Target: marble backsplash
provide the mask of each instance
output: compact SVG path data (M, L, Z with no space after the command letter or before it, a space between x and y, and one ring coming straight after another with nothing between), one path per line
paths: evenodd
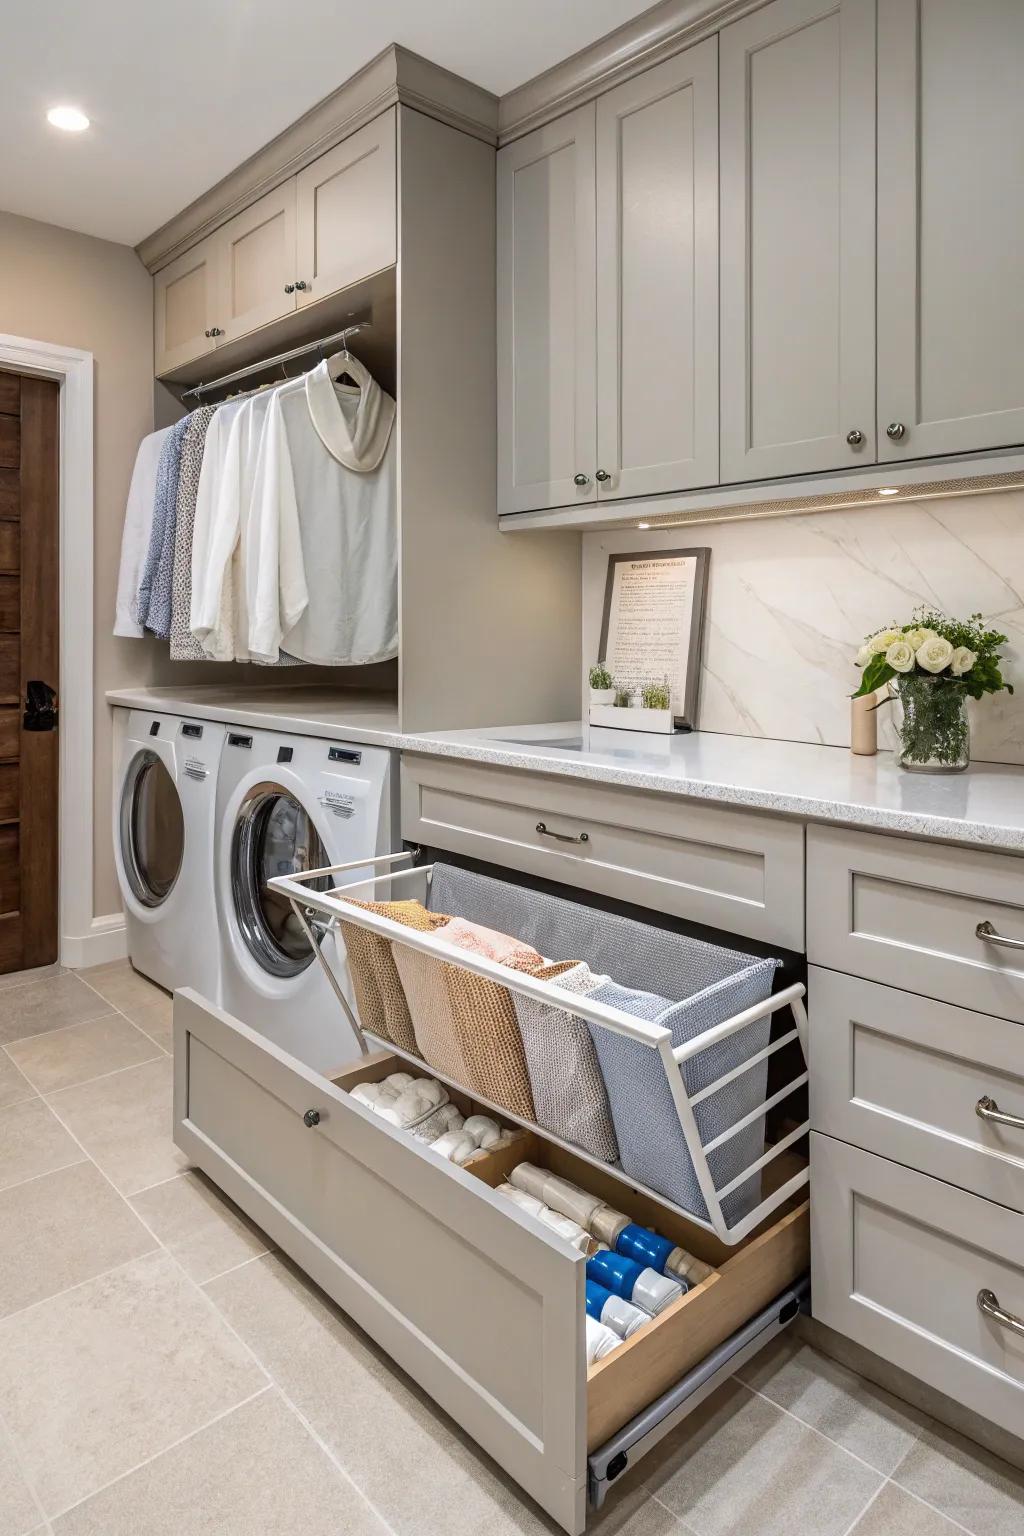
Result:
M849 744L849 697L859 677L852 659L864 636L894 620L908 621L915 606L926 602L959 617L978 611L1008 636L1003 673L1019 685L1016 697L991 696L972 706L972 749L975 760L1024 764L1024 493L1012 491L893 506L678 528L659 532L619 531L583 535L584 659L588 664L597 655L608 553L630 550L707 546L711 551L698 722L702 730L840 745ZM881 746L893 745L887 705L879 713Z

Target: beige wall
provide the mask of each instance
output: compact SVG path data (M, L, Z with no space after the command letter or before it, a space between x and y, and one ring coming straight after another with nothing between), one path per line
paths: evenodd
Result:
M138 443L153 423L152 280L130 248L0 212L0 332L88 350L95 356L95 635L61 635L62 646L93 645L95 664L94 824L82 832L94 840L94 913L100 915L120 910L111 844L111 728L104 690L119 684L151 680L160 657L156 643L114 639L111 633L125 498Z

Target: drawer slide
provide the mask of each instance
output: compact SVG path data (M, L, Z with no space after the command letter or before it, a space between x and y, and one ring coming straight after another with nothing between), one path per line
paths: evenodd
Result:
M588 1502L596 1511L602 1507L610 1484L646 1455L719 1387L785 1329L809 1306L810 1276L803 1277L717 1347L677 1383L588 1456Z

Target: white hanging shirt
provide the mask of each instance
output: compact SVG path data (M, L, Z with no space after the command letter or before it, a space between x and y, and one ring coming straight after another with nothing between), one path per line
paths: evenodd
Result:
M360 665L392 658L398 653L395 403L358 364L363 386L359 391L335 386L325 362L306 375L304 388L276 391L266 416L250 510L247 562L250 651L255 658L273 659L281 648L303 661L327 665Z
M213 660L234 660L233 641L228 644L234 603L231 554L237 533L222 528L220 522L224 509L221 496L221 488L226 466L231 426L247 401L238 399L219 406L207 429L197 495L192 548L192 587L190 631ZM229 550L227 558L222 557L225 544Z
M144 630L138 619L137 596L142 569L149 546L153 517L157 468L164 442L170 431L170 426L147 435L140 444L133 471L125 511L113 634L122 637L142 637Z

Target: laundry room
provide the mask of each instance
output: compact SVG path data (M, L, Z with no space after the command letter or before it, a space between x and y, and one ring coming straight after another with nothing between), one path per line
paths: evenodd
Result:
M1024 210L1024 7L1016 0L379 0L379 5L56 0L5 15L0 46L0 1042L0 1536L451 1536L453 1523L500 1536L1017 1536L1024 1528L1024 605Z

